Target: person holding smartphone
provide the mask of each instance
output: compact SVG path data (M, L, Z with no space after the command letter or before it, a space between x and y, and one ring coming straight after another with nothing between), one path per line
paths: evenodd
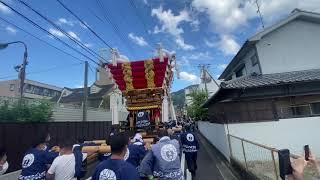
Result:
M291 175L288 175L286 179L289 180L304 180L304 170L308 163L309 163L313 164L316 168L318 172L319 176L320 174L320 168L317 162L315 155L309 150L308 149L309 155L299 156L298 158L291 161L292 173Z

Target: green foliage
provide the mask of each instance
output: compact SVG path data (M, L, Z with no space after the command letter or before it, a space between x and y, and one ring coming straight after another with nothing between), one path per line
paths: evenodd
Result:
M48 101L44 100L34 103L28 103L28 102L24 100L20 100L12 105L11 104L10 106L8 102L4 102L0 107L0 122L44 122L49 121L52 115L52 104Z
M196 90L192 92L187 96L190 96L192 100L192 104L188 107L187 108L187 112L190 117L198 119L202 119L206 118L208 113L207 110L207 109L201 107L201 105L205 103L205 102L208 98L208 94L204 91L198 91Z

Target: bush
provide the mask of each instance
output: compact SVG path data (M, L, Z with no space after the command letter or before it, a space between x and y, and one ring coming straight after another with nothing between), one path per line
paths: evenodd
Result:
M36 103L29 104L24 100L19 100L19 101L10 106L7 102L3 102L5 103L0 107L0 122L44 122L49 121L52 115L52 104L48 101L43 100Z

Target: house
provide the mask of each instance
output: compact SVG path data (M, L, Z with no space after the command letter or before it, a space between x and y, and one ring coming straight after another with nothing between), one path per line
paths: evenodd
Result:
M312 146L314 152L319 156L320 146L315 137L320 137L320 132L317 130L320 125L320 35L320 14L296 9L285 19L263 30L247 40L226 68L219 78L221 80L220 89L202 106L208 109L211 123L207 122L199 122L199 130L228 158L230 157L229 141L226 135L230 134L274 147L279 149L288 148L292 152L298 154L305 144Z
M87 100L88 106L89 107L94 108L98 108L109 109L110 111L110 104L109 106L110 100L110 94L114 89L114 84L101 85L97 85L95 82L94 84L89 87L88 86L89 91ZM84 88L69 88L65 87L62 91L60 98L56 98L58 104L63 104L63 106L81 107L82 105L84 94Z
M320 63L319 59L320 55L319 46L320 38L319 34L320 28L320 14L312 12L308 12L297 9L295 9L290 15L289 17L263 30L247 40L226 68L219 78L227 81L236 78L254 73L261 74L266 74L286 72L320 68Z
M35 81L31 80L25 80L24 91L23 95L25 98L36 99L50 99L56 96L60 96L61 92L62 92L62 88L55 86ZM19 79L15 79L13 80L1 81L0 84L0 96L16 98L20 98L20 81Z

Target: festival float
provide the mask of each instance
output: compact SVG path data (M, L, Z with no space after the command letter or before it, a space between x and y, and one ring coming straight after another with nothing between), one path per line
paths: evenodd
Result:
M173 107L170 101L170 90L173 79L173 69L176 63L175 55L171 55L168 53L163 53L161 49L157 51L160 56L149 59L125 62L120 62L113 59L113 63L106 64L106 68L111 74L114 82L122 93L122 95L126 100L126 105L129 115L130 128L143 129L149 127L153 127L157 128L161 124L169 121L169 114L172 113ZM117 114L114 110L112 114Z

